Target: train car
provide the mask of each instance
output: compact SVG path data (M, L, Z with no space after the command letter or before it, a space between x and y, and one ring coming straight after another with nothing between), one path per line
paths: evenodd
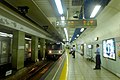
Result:
M11 62L11 38L9 37L4 37L0 36L0 65L2 65L7 64Z
M10 70L12 68L11 59L11 38L10 37L6 37L0 36L0 77L5 75L6 71ZM0 33L1 33L1 32L0 31Z
M46 54L48 59L55 59L55 60L59 58L64 52L64 47L62 43L49 43L51 44L47 44L46 47Z

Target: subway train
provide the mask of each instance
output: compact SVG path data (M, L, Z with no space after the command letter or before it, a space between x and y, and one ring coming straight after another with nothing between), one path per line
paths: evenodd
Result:
M11 68L12 68L11 59L11 38L10 37L6 37L0 36L0 77L5 75L5 72ZM0 34L4 35L5 34L1 33Z
M0 65L7 64L5 63L10 63L11 61L11 38L9 37L4 37L0 36Z
M64 45L61 43L49 43L47 44L46 45L46 53L47 59L51 59L56 60L64 53Z
M0 66L5 66L3 65L10 64L11 63L12 51L12 37L10 37L0 36ZM64 50L64 45L61 43L49 43L47 44L46 45L46 51L45 49L46 53L47 54L45 54L48 59L57 59L63 54ZM26 37L25 38L25 47L24 60L26 65L26 61L27 62L31 61L31 39Z
M12 51L12 34L8 34L6 33L0 32L0 68L6 66L7 65L11 65ZM24 56L25 54L24 61L25 61L29 60L31 57L31 42L30 38L25 38L25 52Z

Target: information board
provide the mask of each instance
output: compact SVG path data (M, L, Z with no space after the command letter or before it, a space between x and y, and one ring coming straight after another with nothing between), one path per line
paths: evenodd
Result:
M81 27L86 28L90 27L88 28L92 27L92 28L97 26L97 20L95 19L91 19L85 20L87 19L82 19L78 20L72 20L58 21L56 22L56 26L61 27L68 27L79 28L83 28Z

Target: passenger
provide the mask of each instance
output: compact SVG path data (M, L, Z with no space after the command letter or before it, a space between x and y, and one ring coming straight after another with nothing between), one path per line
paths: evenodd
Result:
M96 55L96 65L94 69L94 70L99 69L101 69L101 62L100 55L100 51L99 44L96 44L96 53L95 51Z
M71 48L69 54L72 54L73 50L73 48Z
M76 49L74 44L73 46L73 52L72 53L74 59L75 57L75 51Z

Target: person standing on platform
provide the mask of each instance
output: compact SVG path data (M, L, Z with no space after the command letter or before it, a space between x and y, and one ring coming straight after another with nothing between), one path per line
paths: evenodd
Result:
M73 52L72 53L74 59L75 57L75 51L76 49L74 44L73 46Z
M73 48L71 48L69 54L72 54L73 50Z
M96 44L96 53L95 51L96 55L96 65L94 69L94 70L99 69L101 69L101 62L100 55L100 51L99 44Z

